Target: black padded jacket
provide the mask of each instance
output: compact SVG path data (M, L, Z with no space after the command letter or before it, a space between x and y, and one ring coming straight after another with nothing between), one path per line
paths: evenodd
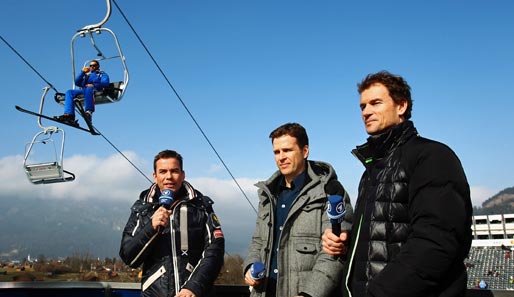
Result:
M349 266L349 273L344 294L350 292L352 296L387 296L404 297L421 296L464 296L467 279L466 270L463 262L469 251L472 239L471 230L471 222L472 210L469 187L460 161L451 149L444 144L420 137L411 121L405 121L382 135L370 137L365 144L351 151L364 165L366 169L359 184L359 194L355 209L354 226L352 230Z
M151 218L158 206L159 189L155 184L149 189L142 192L139 199L135 202L131 209L131 214L123 232L119 254L122 260L131 267L143 266L142 279L142 296L175 296L181 288L187 288L199 297L212 295L213 284L223 264L224 256L224 239L220 224L212 208L213 200L194 189L185 180L172 207L173 212L170 218L170 225L162 230L154 230L151 223Z

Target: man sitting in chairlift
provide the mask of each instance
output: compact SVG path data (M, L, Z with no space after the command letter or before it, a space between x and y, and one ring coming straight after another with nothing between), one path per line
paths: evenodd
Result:
M64 115L53 117L58 120L73 125L78 125L75 119L75 108L73 100L79 95L84 95L84 105L85 115L91 123L92 115L95 109L94 100L94 92L101 90L109 85L109 75L100 69L100 63L96 60L91 60L89 67L84 67L79 75L75 78L75 85L81 88L79 89L70 89L65 94Z

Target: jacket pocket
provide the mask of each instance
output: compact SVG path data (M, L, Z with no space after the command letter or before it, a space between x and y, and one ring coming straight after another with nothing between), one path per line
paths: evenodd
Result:
M297 252L304 254L313 254L317 253L316 245L312 243L297 243L295 246Z
M270 231L270 219L271 221L270 213L268 209L267 209L263 211L262 211L258 214L257 223L256 229L258 233L257 235L261 237L262 240L266 240Z
M269 209L264 209L266 210L263 210L259 213L258 214L259 220L266 221L270 219L268 218L270 214L270 213Z
M161 266L158 270L151 275L149 277L143 284L142 287L142 291L144 291L149 287L166 272L166 270L164 266Z
M319 248L319 241L311 239L305 239L300 241L295 241L293 246L294 250L291 256L292 256L290 264L293 271L298 271L296 272L305 271L311 271L315 262L318 254Z
M146 225L147 223L151 221L150 216L151 218L152 205L148 203L144 203L139 200L137 200L131 208L132 213L137 219L136 218L136 223L132 230L131 231L131 235L134 236L138 231L140 229Z

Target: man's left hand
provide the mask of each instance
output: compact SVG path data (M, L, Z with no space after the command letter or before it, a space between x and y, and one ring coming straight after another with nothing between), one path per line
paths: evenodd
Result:
M179 297L196 297L196 295L191 291L187 289L181 289L179 293L174 296Z

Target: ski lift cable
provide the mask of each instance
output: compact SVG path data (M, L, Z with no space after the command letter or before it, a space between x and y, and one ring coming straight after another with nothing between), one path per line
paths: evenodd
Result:
M127 18L117 3L116 0L112 0L118 10L134 34L149 56L152 61L166 81L173 92L193 121L220 161L223 165L237 186L252 208L257 214L257 211L240 185L228 167L207 136L187 106L170 81L149 50Z
M95 128L99 133L113 148L129 162L138 172L142 175L151 183L153 183L137 166L127 157L106 137Z
M58 92L53 85L44 78L27 60L12 46L0 35L0 39L14 52L16 53L18 57L22 60L37 74L47 83L48 87L53 89L54 91ZM129 163L151 183L153 182L141 171L141 170L122 153L110 140L101 133L100 133L96 127L95 128L95 129L116 151L126 159Z
M25 58L6 40L0 34L0 39L14 52L17 56L37 74L48 86L56 92L58 92L56 88L41 75Z

